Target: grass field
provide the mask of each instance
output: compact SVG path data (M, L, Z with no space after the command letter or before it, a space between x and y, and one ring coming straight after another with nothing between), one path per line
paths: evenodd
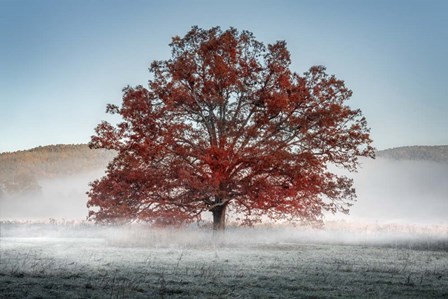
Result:
M78 225L32 224L19 224L3 223L0 247L0 297L5 298L448 298L448 240L442 228L418 231L414 229L400 232L388 230L343 230L339 227L322 231L296 228L280 228L230 229L222 236L214 237L209 229L155 230L142 227L106 228Z

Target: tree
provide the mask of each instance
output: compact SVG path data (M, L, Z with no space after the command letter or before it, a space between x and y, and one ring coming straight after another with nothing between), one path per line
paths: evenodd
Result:
M328 165L335 165L356 172L359 156L375 157L366 121L360 110L352 109L346 104L352 93L341 80L327 74L323 66L314 66L302 75L290 71L290 54L283 40L266 46L247 31L240 32L233 28L223 31L218 26L207 30L194 27L184 37L174 36L171 45L172 59L152 62L150 70L153 76L147 89L141 86L124 88L122 107L108 104L106 113L121 115L123 121L114 126L107 122L100 123L90 143L90 148L102 148L118 151L117 157L108 165L106 176L91 183L88 205L90 218L100 222L141 220L164 224L173 224L199 220L203 211L211 211L213 215L214 229L224 229L226 213L229 209L244 217L242 222L251 223L264 215L273 219L287 218L314 221L322 219L322 211L347 212L355 195L352 179L329 172Z

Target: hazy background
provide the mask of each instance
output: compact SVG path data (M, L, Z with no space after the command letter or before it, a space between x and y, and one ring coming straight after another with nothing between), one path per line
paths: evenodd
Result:
M362 159L362 166L357 174L353 175L358 196L358 200L351 209L350 215L327 215L327 220L345 220L351 222L417 224L427 225L432 224L448 224L447 218L448 210L448 185L446 181L448 174L448 164L425 161L392 160L381 158L374 160ZM10 219L23 220L40 220L47 221L51 218L58 220L85 220L87 215L86 203L87 199L88 183L102 175L103 171L99 169L87 173L51 179L39 180L42 190L41 195L32 195L8 197L0 201L0 218L4 220Z
M387 223L440 224L448 224L447 216L448 212L448 164L426 161L393 160L381 158L374 160L363 159L361 168L357 174L353 175L358 196L358 200L351 209L350 215L337 215L329 218L343 219L349 221L361 221Z
M85 220L87 215L87 197L86 193L89 189L88 183L101 176L105 171L99 170L81 174L50 179L39 180L39 183L42 188L40 194L31 194L7 196L0 201L0 218L4 220L12 219L17 220L38 220L47 221L51 218L58 220L64 219L67 220Z

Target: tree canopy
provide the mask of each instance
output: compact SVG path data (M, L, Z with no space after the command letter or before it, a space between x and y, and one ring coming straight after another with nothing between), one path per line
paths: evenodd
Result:
M215 229L224 229L226 210L241 215L244 223L259 221L262 215L275 219L297 219L312 221L321 219L324 211L346 212L356 196L352 179L328 171L328 165L335 165L350 171L357 171L359 156L375 157L366 120L359 109L353 109L346 105L352 94L343 81L327 74L324 66L313 66L301 76L290 70L290 54L283 40L266 46L255 38L251 32L231 28L224 31L217 27L206 30L194 26L184 37L174 36L170 45L172 56L169 60L154 61L150 67L152 77L147 88L141 86L124 88L122 106L108 104L107 113L121 115L122 121L115 126L105 121L99 124L90 144L91 148L114 149L118 154L108 166L106 176L93 182L89 194L90 218L100 222L131 221L137 220L168 224L174 224L199 220L203 211L212 211Z

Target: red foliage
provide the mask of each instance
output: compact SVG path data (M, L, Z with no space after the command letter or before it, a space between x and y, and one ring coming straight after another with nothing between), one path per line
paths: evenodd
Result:
M283 41L266 47L255 39L252 33L232 28L223 32L218 26L207 31L194 26L183 38L174 37L171 44L172 56L171 60L153 62L150 69L153 75L148 87L125 88L122 107L109 105L106 112L121 115L124 120L116 126L103 122L98 126L90 144L91 148L103 148L117 150L118 154L108 167L106 176L92 183L88 206L97 208L89 214L95 220L101 222L140 220L164 223L179 223L198 220L202 211L213 211L217 228L223 227L226 208L245 215L247 221L257 220L263 214L275 219L288 217L309 220L320 219L324 210L345 212L355 197L351 179L329 172L326 167L331 164L356 172L359 156L375 157L366 121L359 110L353 110L346 103L353 93L340 80L326 74L324 66L315 66L301 76L290 71L290 55Z

